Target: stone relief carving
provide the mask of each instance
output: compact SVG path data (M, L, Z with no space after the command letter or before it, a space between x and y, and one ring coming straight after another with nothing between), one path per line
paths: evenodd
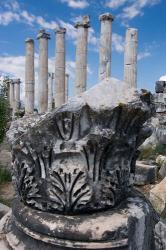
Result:
M125 105L119 104L117 107L100 112L100 110L94 110L85 104L75 108L65 106L51 114L47 118L47 122L40 123L34 128L30 128L29 132L22 135L18 140L13 147L13 179L19 197L24 204L44 211L55 212L66 214L73 214L81 211L86 212L114 207L117 204L124 198L129 190L134 169L137 151L138 147L149 133L144 123L150 115L149 110L144 110L140 107L140 103L134 103L130 105ZM148 100L148 96L147 100L143 100L146 107Z

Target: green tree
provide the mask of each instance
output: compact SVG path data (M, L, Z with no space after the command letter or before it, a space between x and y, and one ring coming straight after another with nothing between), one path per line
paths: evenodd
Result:
M10 115L8 99L8 89L7 78L6 78L0 81L0 143L2 143L4 136L5 136L7 124L9 120Z

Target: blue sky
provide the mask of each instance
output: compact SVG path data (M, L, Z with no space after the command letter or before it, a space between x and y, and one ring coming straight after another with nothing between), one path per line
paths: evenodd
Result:
M67 71L70 75L70 95L73 94L75 71L75 44L77 32L74 27L74 23L83 15L90 15L91 25L89 33L88 60L88 88L98 82L98 44L100 32L100 28L99 15L106 12L111 12L115 17L113 24L112 69L112 76L123 80L123 61L124 55L123 51L125 31L127 27L138 28L139 43L138 66L138 88L146 88L154 91L155 81L161 77L166 80L166 13L166 0L72 0L0 0L0 74L7 75L14 77L20 77L24 83L25 39L28 37L35 39L35 55L36 83L37 86L38 52L38 42L36 38L37 33L40 28L45 28L51 35L51 39L49 42L49 70L54 72L55 52L55 38L54 29L59 25L63 26L67 29L66 44L66 51Z

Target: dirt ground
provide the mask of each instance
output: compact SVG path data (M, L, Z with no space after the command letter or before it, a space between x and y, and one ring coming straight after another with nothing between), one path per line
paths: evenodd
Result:
M2 203L8 206L11 206L14 195L14 191L13 186L11 182L7 182L9 183L1 184L0 187L0 203Z

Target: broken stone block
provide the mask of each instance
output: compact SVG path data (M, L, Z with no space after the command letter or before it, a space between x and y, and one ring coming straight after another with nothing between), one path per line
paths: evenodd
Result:
M166 85L166 81L157 81L156 84L155 89L156 93L163 93L165 89Z
M164 179L151 190L150 191L150 196L149 198L152 204L155 209L160 215L164 217L166 214L166 176Z
M159 171L159 175L162 179L166 177L166 156L165 159L163 162Z
M0 219L7 213L9 213L7 212L11 209L9 207L1 203L0 204Z
M155 184L155 182L157 178L157 171L158 167L155 165L150 165L146 163L139 161L137 161L136 164L135 175L135 179L134 184L136 185L140 185Z
M161 220L156 224L155 229L155 240L156 250L165 250L166 248L166 220Z
M163 164L166 159L166 156L162 155L158 155L156 159L156 164L158 164L160 166Z

